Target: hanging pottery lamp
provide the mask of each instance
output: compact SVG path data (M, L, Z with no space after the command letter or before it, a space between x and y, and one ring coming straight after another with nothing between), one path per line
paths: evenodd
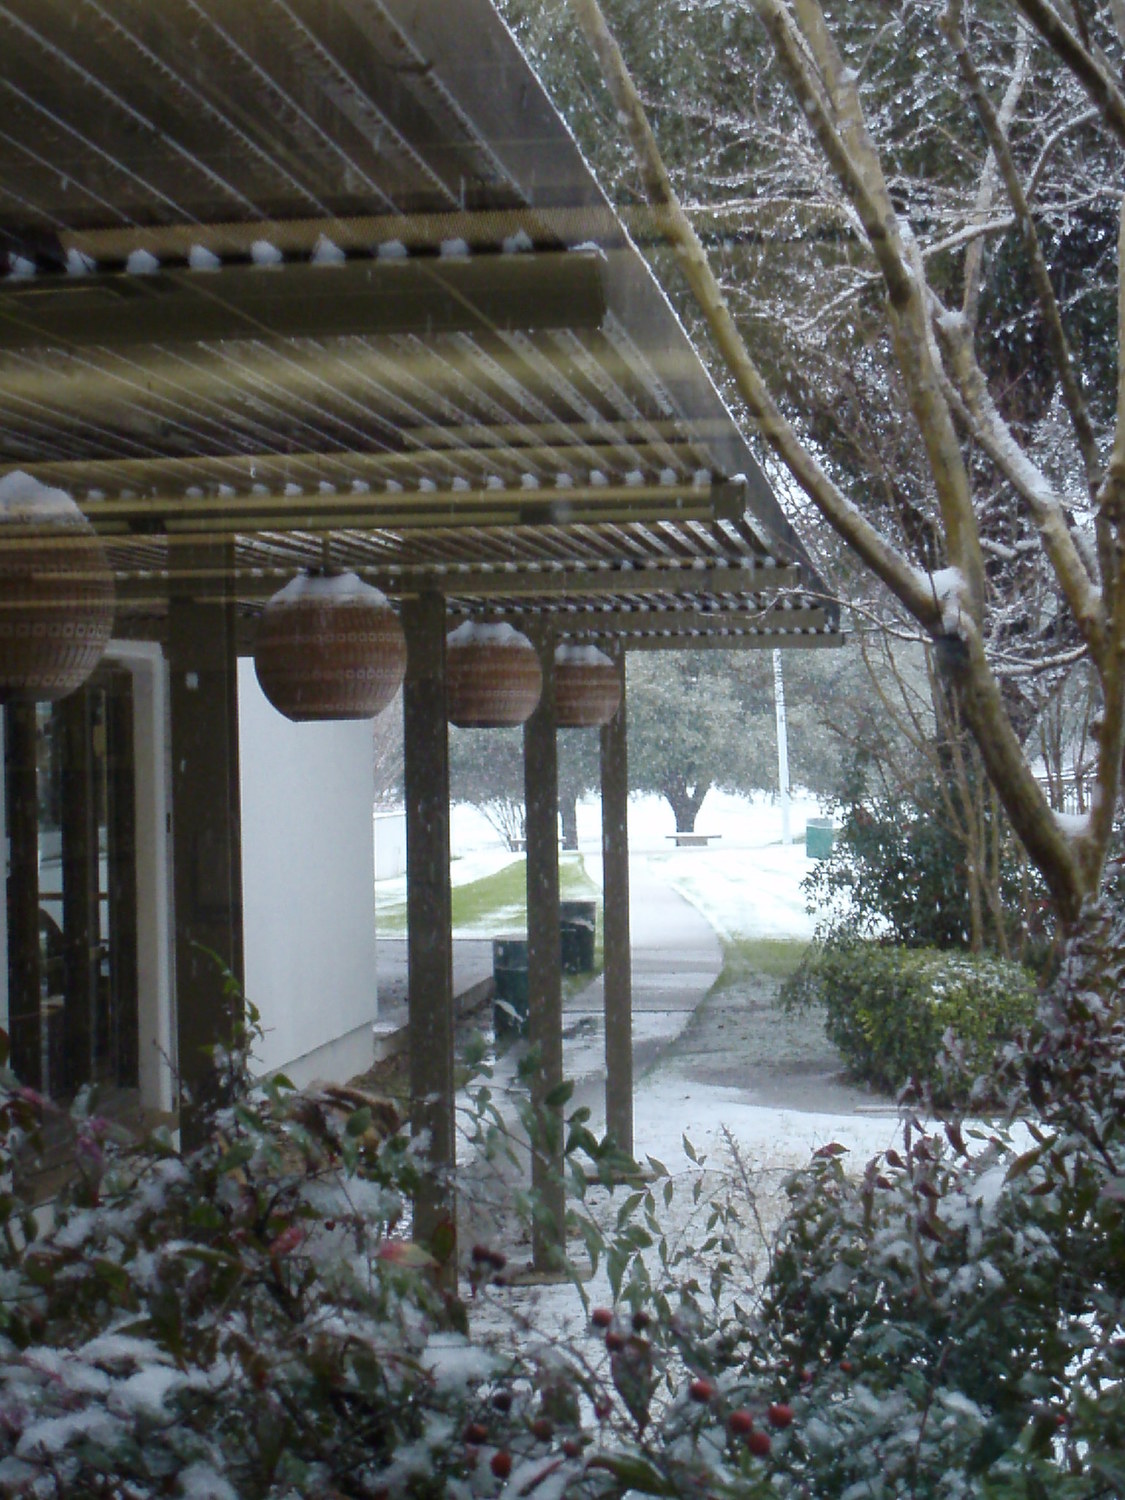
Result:
M563 644L557 648L555 656L555 687L557 720L558 726L582 728L600 726L609 722L617 711L621 697L621 685L617 666L606 654L592 645Z
M448 719L456 726L464 728L494 728L515 726L527 721L539 701L542 684L542 675L537 653L528 638L508 623L488 624L466 621L447 636L446 669Z
M111 634L114 614L114 582L104 549L94 530L70 496L17 469L0 478L0 702L58 700L84 684L103 655Z
M328 568L300 573L268 601L259 622L254 651L255 670L264 695L277 710L295 722L373 718L392 700L405 675L406 649L402 627L383 594L351 573Z

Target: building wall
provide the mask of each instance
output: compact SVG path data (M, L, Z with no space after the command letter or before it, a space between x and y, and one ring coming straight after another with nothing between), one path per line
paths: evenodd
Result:
M405 811L376 812L374 819L376 878L381 880L394 878L406 874L406 828Z
M283 1069L299 1086L315 1077L343 1079L370 1066L372 1055L371 1025L377 1013L372 812L374 786L372 725L365 721L295 725L276 712L262 695L250 660L238 662L245 970L247 995L259 1009L266 1032L259 1059L266 1070Z
M168 674L160 647L154 643L111 643L107 657L131 670L133 682L137 919L138 1043L139 1088L143 1105L164 1112L173 1109L175 1090L171 1063L175 1046L172 1021L173 967L171 944L172 922L172 872L168 829L170 802Z

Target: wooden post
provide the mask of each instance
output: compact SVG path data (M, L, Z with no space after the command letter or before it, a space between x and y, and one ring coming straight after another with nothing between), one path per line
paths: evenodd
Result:
M625 677L625 654L618 646L615 657L621 680L621 701L616 715L600 732L603 882L603 926L606 1075L606 1129L621 1151L633 1156L633 1048L631 994L631 951L629 905L629 858L627 824L628 786Z
M168 628L171 744L177 1063L181 1088L180 1117L181 1141L189 1147L202 1137L207 1108L218 1100L218 1079L204 1049L228 1038L234 1017L219 965L225 966L241 986L243 979L243 953L237 669L233 599L172 596L169 601ZM183 567L228 571L233 560L229 543L186 545L175 559Z
M40 964L38 857L39 819L38 815L36 706L32 703L11 703L4 708L5 752L5 780L9 861L7 892L8 978L8 1024L11 1067L22 1083L31 1088L42 1089L40 998L41 979Z
M428 1133L430 1170L414 1201L414 1235L439 1259L442 1284L455 1288L457 1271L455 1163L454 1035L450 873L448 734L446 712L445 655L446 614L443 596L430 593L403 602L402 618L407 644L407 667L403 693L407 862L408 970L411 1123L414 1134Z
M538 1205L533 1237L533 1265L539 1271L558 1270L565 1255L565 1188L563 1176L563 1123L561 1107L548 1107L546 1101L562 1081L562 1003L558 852L558 785L553 633L544 627L532 633L541 661L543 684L539 705L524 726L524 769L527 846L526 866L528 935L529 1037L538 1062L531 1077L531 1098L537 1117L538 1139L532 1143L532 1186Z

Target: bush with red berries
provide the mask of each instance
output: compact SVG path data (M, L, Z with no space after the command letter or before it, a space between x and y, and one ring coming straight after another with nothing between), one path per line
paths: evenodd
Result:
M542 1424L540 1372L533 1357L474 1346L467 1337L464 1307L438 1290L430 1255L401 1234L409 1197L419 1181L419 1162L385 1102L345 1088L299 1094L280 1079L255 1089L246 1071L255 1017L249 1007L250 1026L215 1055L227 1102L215 1111L201 1146L180 1153L164 1133L137 1146L81 1104L75 1113L75 1178L55 1204L53 1224L42 1233L22 1205L17 1182L34 1158L36 1121L50 1107L0 1067L0 1494L47 1500L134 1500L177 1495L226 1500L273 1500L297 1495L447 1497L496 1496L510 1480L581 1479L586 1451L576 1424ZM469 1269L492 1278L504 1268L500 1251L476 1246Z
M414 1152L378 1102L340 1090L301 1095L278 1080L255 1090L246 1076L247 1036L218 1056L229 1088L202 1146L179 1154L162 1136L134 1148L98 1117L78 1112L75 1179L40 1234L15 1191L43 1103L0 1071L0 1494L140 1500L174 1494L272 1500L296 1494L462 1500L510 1495L599 1500L638 1494L754 1500L1102 1500L1125 1493L1125 983L1125 912L1107 907L1089 912L1036 1025L984 1084L983 1097L1006 1100L1005 1120L984 1124L955 1116L909 1124L903 1145L857 1170L830 1144L787 1181L788 1211L757 1280L739 1249L748 1218L741 1196L705 1204L705 1231L693 1244L668 1245L659 1221L671 1180L657 1161L647 1185L634 1175L608 1231L586 1219L587 1245L608 1271L612 1303L591 1308L587 1333L572 1344L542 1334L474 1344L460 1303L438 1291L429 1254L401 1234L405 1204L419 1177ZM465 1257L470 1289L502 1299L507 1266L499 1249L480 1242ZM599 1153L576 1110L569 1139Z

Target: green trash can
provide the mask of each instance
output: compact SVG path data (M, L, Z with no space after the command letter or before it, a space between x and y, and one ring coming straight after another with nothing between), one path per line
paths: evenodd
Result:
M595 967L595 950L597 907L596 900L561 900L559 904L560 920L561 965L564 973L592 973Z
M507 934L493 939L493 975L494 983L493 1016L494 1034L498 1037L502 1035L526 1036L528 1027L529 992L528 981L528 941L522 934Z
M831 854L834 843L835 832L832 819L825 816L807 819L806 830L806 856L811 859L825 859Z

